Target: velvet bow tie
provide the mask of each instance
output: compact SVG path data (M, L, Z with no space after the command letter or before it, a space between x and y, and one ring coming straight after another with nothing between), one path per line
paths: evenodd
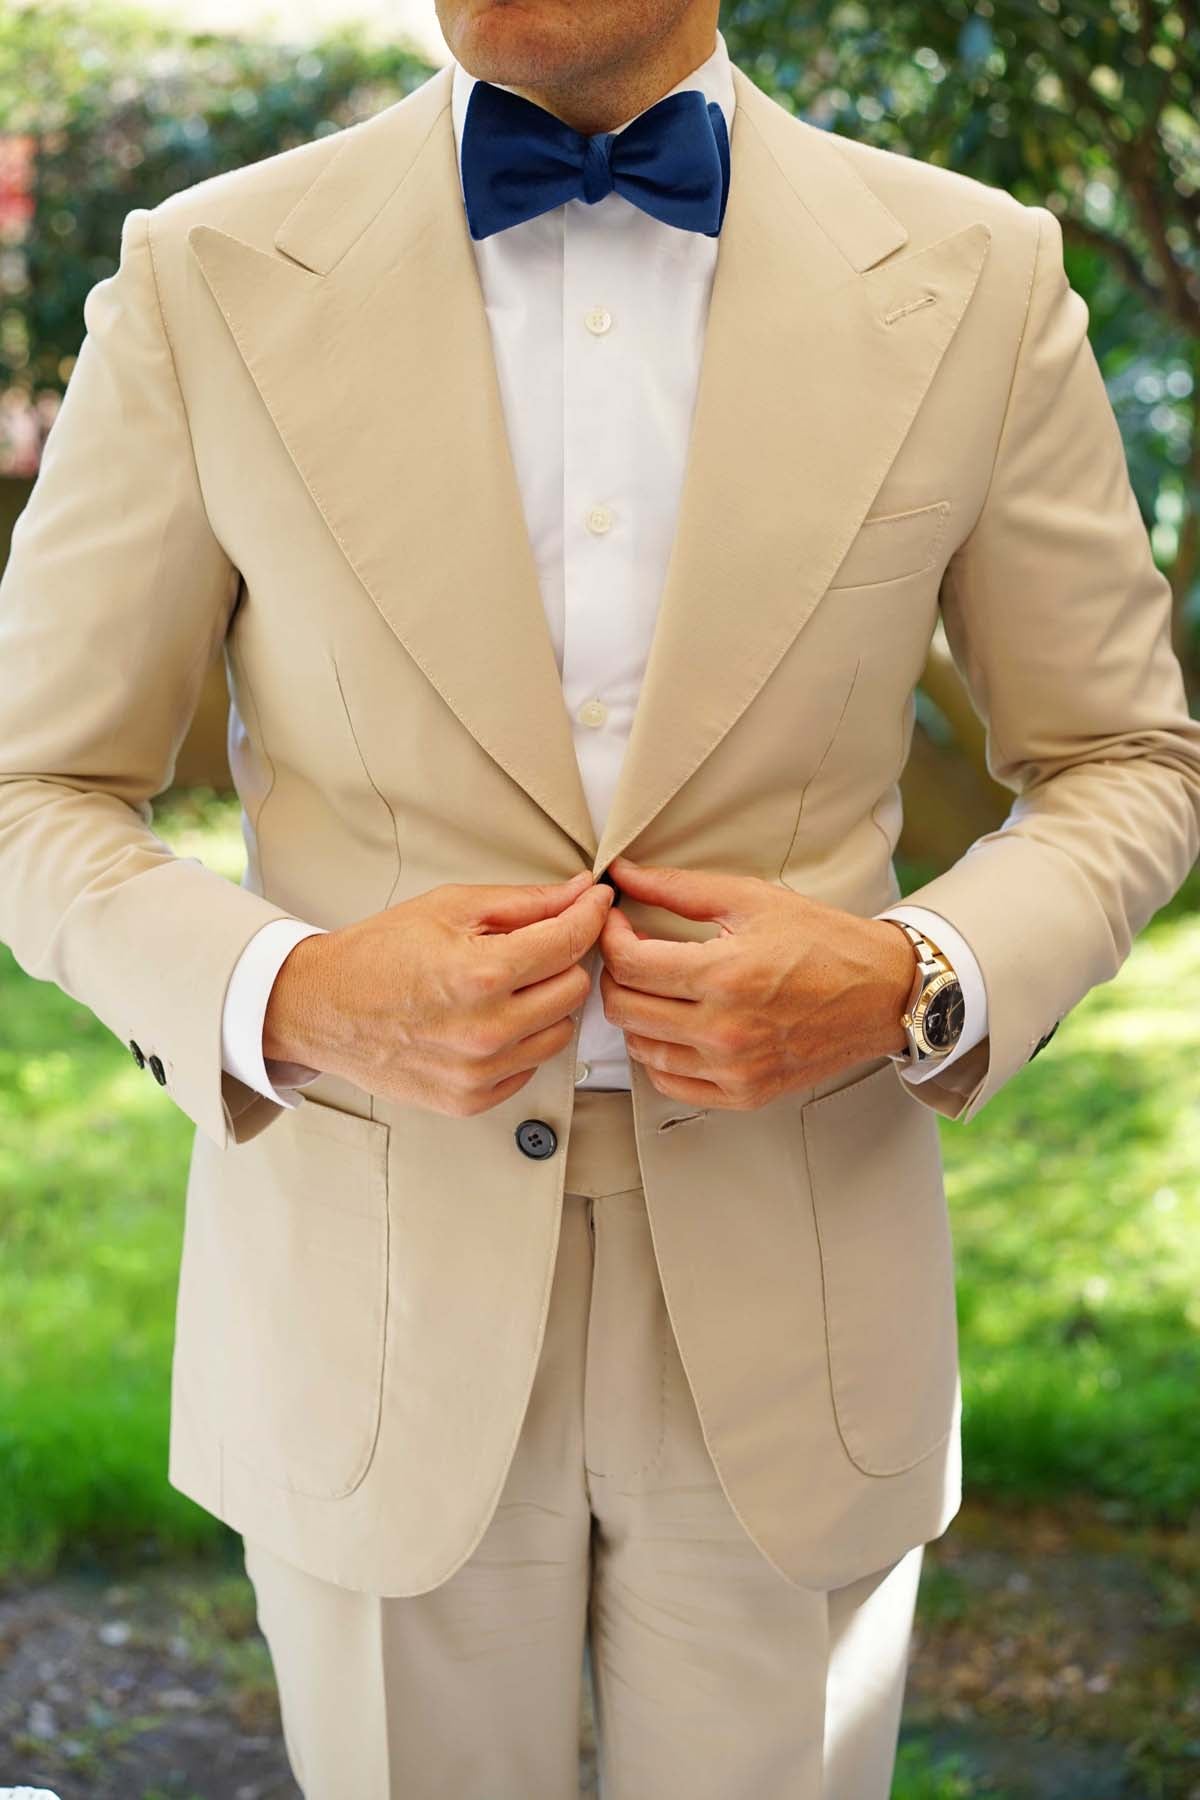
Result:
M696 88L669 94L639 115L623 131L583 135L536 103L479 79L472 88L463 128L460 157L463 190L470 233L476 241L577 197L592 205L613 190L656 219L679 228L717 237L722 223L729 183L729 141L722 109Z

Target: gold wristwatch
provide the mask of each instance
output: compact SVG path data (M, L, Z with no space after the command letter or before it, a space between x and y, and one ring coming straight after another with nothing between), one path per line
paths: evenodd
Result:
M908 1003L900 1021L908 1039L907 1050L888 1054L896 1064L912 1067L942 1059L952 1051L961 1035L964 1023L964 1001L961 986L949 958L930 940L905 920L891 919L887 921L905 932L916 952L918 965Z

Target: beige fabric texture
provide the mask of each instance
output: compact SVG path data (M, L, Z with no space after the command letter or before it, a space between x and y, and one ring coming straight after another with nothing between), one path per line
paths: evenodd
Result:
M631 1094L646 1207L673 1332L722 1489L760 1552L796 1586L841 1588L942 1532L960 1502L953 1268L936 1119L973 1119L1092 985L1109 979L1200 852L1200 738L1169 643L1169 587L1155 566L1053 214L948 171L833 137L791 115L736 68L732 171L675 542L628 756L598 843L587 811L522 514L456 172L448 67L370 119L128 213L118 269L87 295L86 336L0 588L0 935L32 977L53 981L165 1068L163 1095L194 1122L173 1363L169 1480L198 1504L319 1579L380 1596L416 1596L448 1580L483 1540L514 1455L543 1339L558 1245L573 1102L574 1041L498 1107L466 1120L404 1105L324 1074L291 1112L221 1072L219 1018L231 968L260 924L290 915L332 928L446 882L556 881L614 856L751 874L866 917L900 897L892 861L917 683L939 612L1015 802L1009 820L909 898L948 917L974 948L987 986L990 1035L944 1075L910 1091L883 1057L749 1112L714 1107L692 1121L633 1064ZM229 674L231 763L244 810L248 865L240 887L169 849L151 827L211 657L222 648ZM661 936L703 937L716 927L625 901L634 926ZM552 1125L559 1150L535 1162L513 1138L526 1117Z
M922 1547L840 1589L797 1589L758 1553L728 1503L713 1468L664 1307L643 1193L630 1093L593 1090L578 1095L567 1159L564 1210L546 1330L519 1441L495 1515L469 1561L435 1591L410 1597L378 1597L326 1583L248 1539L243 1554L276 1673L289 1762L307 1800L578 1800L579 1793L581 1662L587 1641L601 1792L607 1800L887 1800L891 1787Z

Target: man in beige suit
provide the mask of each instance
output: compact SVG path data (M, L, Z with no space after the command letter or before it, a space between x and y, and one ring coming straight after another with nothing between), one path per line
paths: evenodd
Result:
M85 1002L194 1123L172 1383L169 1481L241 1534L306 1800L562 1800L576 1791L581 1659L589 1647L607 1800L882 1800L890 1784L920 1553L960 1503L954 1287L936 1116L975 1117L1090 988L1109 979L1200 852L1200 739L1170 646L1168 585L1155 569L1054 216L960 175L826 135L774 103L726 57L714 0L581 5L444 0L439 13L456 61L375 117L129 213L116 272L87 296L87 334L0 589L0 932L25 970ZM901 905L893 864L915 689L939 615L988 732L990 767L1016 794L1008 821ZM171 852L151 828L209 663L224 648L248 867L240 887ZM233 997L291 933L238 1053Z

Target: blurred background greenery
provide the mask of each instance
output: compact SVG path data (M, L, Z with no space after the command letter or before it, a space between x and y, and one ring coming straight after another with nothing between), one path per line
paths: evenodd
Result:
M969 1506L927 1561L897 1797L946 1800L978 1794L1200 1798L1200 1092L1200 870L1142 936L1117 980L1089 994L1039 1056L969 1126L941 1125L958 1257ZM1200 28L1193 0L959 0L945 7L816 0L802 8L762 0L723 7L720 23L735 62L784 104L822 127L961 170L1057 212L1156 558L1173 587L1175 640L1194 705L1200 692ZM230 1577L231 1533L166 1484L168 1380L190 1122L139 1076L123 1045L59 990L29 980L0 946L0 1588L91 1566L112 1570L176 1558ZM349 23L305 37L199 30L108 1L0 3L0 559L81 342L83 295L115 266L123 215L223 169L251 162L380 110L430 75L428 52ZM990 779L980 727L939 635L921 684L898 872L907 892L1001 819L1012 796ZM224 754L224 685L218 660L154 826L174 847L239 880L243 847Z

